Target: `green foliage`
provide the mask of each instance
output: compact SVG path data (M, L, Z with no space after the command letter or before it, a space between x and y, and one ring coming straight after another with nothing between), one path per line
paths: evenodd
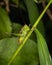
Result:
M52 65L52 60L51 60L47 45L45 39L43 37L45 34L44 28L43 24L41 20L46 11L52 2L51 0L50 1L46 7L45 8L41 15L39 17L39 14L37 6L34 1L37 1L35 0L22 0L24 1L20 0L22 1L22 4L23 6L20 8L24 9L24 11L25 11L27 7L28 16L30 21L30 23L32 27L31 29L30 26L28 28L30 29L28 33L24 38L24 39L20 45L18 42L19 37L14 37L12 34L12 36L10 39L8 36L11 36L12 33L11 32L15 33L14 34L18 34L20 30L24 27L23 26L17 23L11 23L11 22L5 10L1 8L0 9L0 40L1 38L0 43L0 65L38 65L40 60L40 65ZM15 4L16 2L17 7L19 3L18 0L12 0ZM26 8L24 5L23 4L27 5L26 6ZM26 30L25 28L25 32L26 34ZM35 34L36 32L36 36L35 38ZM36 40L37 38L37 42L36 44ZM23 33L24 28L22 31ZM24 6L25 7L24 8L22 7ZM16 13L18 13L17 11ZM7 31L7 35L6 33ZM7 36L8 38L6 38Z
M0 38L8 37L6 34L6 32L11 33L12 29L10 20L5 10L4 12L4 9L0 8Z
M51 65L52 65L51 62L51 57L49 53L47 45L45 40L41 34L36 28L35 30L37 38L37 42L39 43L37 43L39 55L40 61L40 65L48 65L46 64Z
M38 55L37 46L35 42L29 39L19 53L15 58L15 59L12 63L11 65L23 65L27 64L28 65L33 65L33 64L37 65L39 61L38 58L39 60ZM18 38L8 38L6 39L0 40L0 65L7 65L8 62L15 52L18 47L19 49L18 41L17 43Z
M21 30L22 27L23 26L17 23L12 23L12 25L13 33L17 33L15 34L19 33L20 29Z

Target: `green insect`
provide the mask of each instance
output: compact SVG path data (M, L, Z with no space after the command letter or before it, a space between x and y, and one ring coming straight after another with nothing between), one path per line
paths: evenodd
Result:
M18 42L21 43L22 43L22 42L26 36L27 34L30 30L29 26L28 26L25 24L20 31L20 32L18 33L22 35L18 36Z
M17 40L19 44L21 44L26 36L27 34L30 30L29 26L28 26L25 24L21 29L18 34L13 33L9 33L13 36L17 36L19 38ZM6 34L8 34L7 31Z

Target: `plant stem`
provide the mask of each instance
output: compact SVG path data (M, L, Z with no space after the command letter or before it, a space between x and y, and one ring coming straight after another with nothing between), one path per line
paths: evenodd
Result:
M36 22L34 24L29 32L23 42L16 51L10 60L7 65L10 65L13 61L22 48L26 42L27 40L30 36L34 30L37 26L40 21L48 8L52 2L52 0L50 0L50 1L45 8L41 14L38 18Z

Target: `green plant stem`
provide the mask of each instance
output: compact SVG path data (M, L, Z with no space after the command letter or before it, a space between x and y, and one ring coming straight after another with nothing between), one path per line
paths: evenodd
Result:
M37 26L40 21L48 8L52 2L52 0L50 0L50 1L45 8L41 14L38 18L36 22L35 22L33 26L27 35L23 42L16 51L10 60L7 65L10 65L13 61L22 48L27 40L30 36L34 30Z

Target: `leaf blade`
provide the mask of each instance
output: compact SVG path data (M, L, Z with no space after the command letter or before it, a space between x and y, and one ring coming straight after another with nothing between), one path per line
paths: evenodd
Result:
M38 52L39 52L40 64L42 65L51 65L51 59L49 58L51 58L49 53L47 45L45 40L41 34L37 29L35 29L36 37L37 35L37 39L38 45L37 43L38 47Z
M0 38L2 38L7 37L6 32L7 32L11 33L12 29L11 24L11 22L6 12L7 11L4 11L1 7L0 9Z
M19 53L15 58L13 62L12 61L11 65L25 65L25 64L29 65L30 63L30 65L34 64L37 65L39 61L38 55L37 46L35 42L29 39ZM0 65L7 65L7 64L15 52L18 47L19 49L18 41L17 43L17 38L15 37L11 38L9 38L0 40Z

